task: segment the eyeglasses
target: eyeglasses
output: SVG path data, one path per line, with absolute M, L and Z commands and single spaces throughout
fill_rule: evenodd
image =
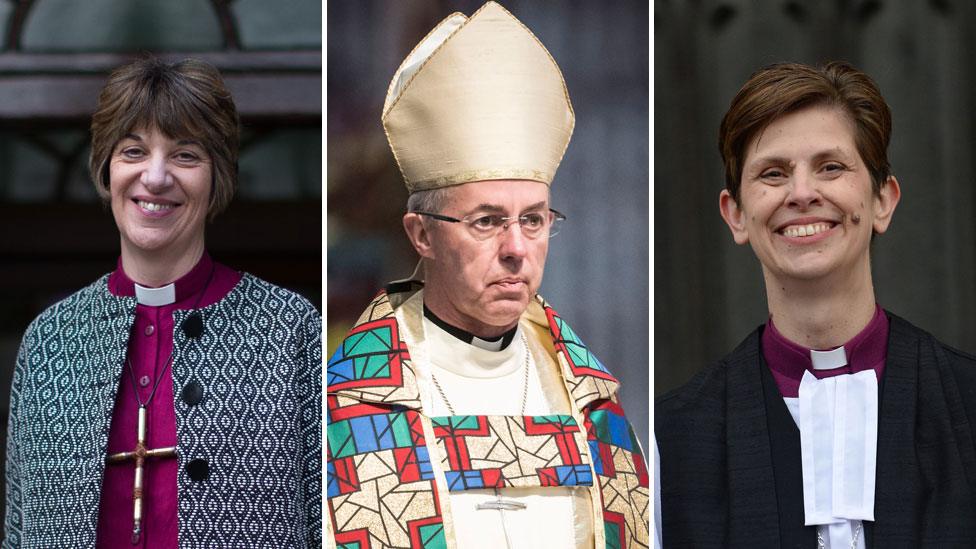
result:
M 537 212 L 524 214 L 520 216 L 504 216 L 496 214 L 479 214 L 466 216 L 460 219 L 435 213 L 417 211 L 411 212 L 441 221 L 453 223 L 464 223 L 472 236 L 478 240 L 486 240 L 497 236 L 506 230 L 513 222 L 517 222 L 524 236 L 531 239 L 535 239 L 543 236 L 552 237 L 558 234 L 562 222 L 566 220 L 565 215 L 553 209 L 549 209 L 547 213 Z

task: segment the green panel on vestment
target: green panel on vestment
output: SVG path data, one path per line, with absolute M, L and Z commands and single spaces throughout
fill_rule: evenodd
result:
M 444 531 L 443 524 L 432 524 L 419 527 L 419 532 L 424 549 L 446 549 L 447 547 Z
M 557 324 L 559 328 L 560 334 L 561 339 L 568 341 L 579 341 L 575 333 L 567 323 L 560 318 L 557 318 Z
M 589 353 L 587 349 L 574 344 L 567 344 L 567 349 L 572 357 L 572 362 L 576 365 L 582 367 L 590 367 Z
M 605 530 L 605 547 L 608 549 L 620 549 L 621 545 L 620 537 L 621 538 L 619 526 L 618 524 L 607 521 L 604 522 Z
M 431 418 L 432 423 L 435 427 L 439 427 L 453 429 L 476 429 L 479 427 L 478 416 L 465 415 L 465 416 L 458 415 L 454 416 L 440 416 Z
M 327 436 L 329 448 L 331 455 L 335 458 L 341 458 L 354 455 L 356 452 L 352 437 L 352 433 L 350 423 L 346 420 L 329 423 L 327 430 Z
M 346 356 L 388 352 L 391 348 L 391 330 L 387 327 L 382 327 L 355 334 L 348 337 L 344 343 L 344 353 Z
M 479 426 L 478 416 L 472 416 L 451 416 L 451 423 L 455 429 L 477 429 Z
M 602 410 L 597 410 L 590 413 L 589 417 L 592 424 L 595 437 L 600 441 L 606 443 L 610 443 L 612 439 L 609 428 L 609 424 L 606 411 Z
M 413 442 L 410 427 L 404 412 L 389 414 L 391 428 L 395 443 L 395 447 L 400 448 L 413 446 Z
M 356 379 L 388 378 L 390 370 L 389 365 L 389 354 L 373 355 L 366 357 L 360 357 L 354 360 L 355 370 L 358 370 Z
M 557 424 L 571 426 L 578 425 L 572 416 L 566 415 L 544 415 L 542 416 L 534 416 L 533 419 L 535 424 Z

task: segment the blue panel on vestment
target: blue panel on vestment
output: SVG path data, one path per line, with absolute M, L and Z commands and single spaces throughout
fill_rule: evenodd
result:
M 330 498 L 340 495 L 339 485 L 333 461 L 329 461 L 327 464 L 327 496 Z
M 555 469 L 561 486 L 592 486 L 592 475 L 588 466 L 584 465 L 568 465 L 566 466 L 557 466 Z
M 429 480 L 434 478 L 430 461 L 428 450 L 427 446 L 417 446 L 416 451 L 417 463 L 421 479 L 425 480 Z
M 445 478 L 449 491 L 454 491 L 463 490 L 464 486 L 463 479 L 460 472 L 454 471 L 445 471 Z
M 630 429 L 629 424 L 625 417 L 608 412 L 607 417 L 612 444 L 632 452 L 632 440 L 630 436 Z
M 374 430 L 378 439 L 379 449 L 389 449 L 396 448 L 396 444 L 391 426 L 389 414 L 379 414 L 370 416 L 373 422 Z
M 449 491 L 459 491 L 471 488 L 484 488 L 484 484 L 480 471 L 445 471 L 445 476 Z
M 345 358 L 340 347 L 333 355 L 327 366 L 327 384 L 332 385 L 347 382 L 354 379 L 354 360 Z
M 483 478 L 482 480 L 481 471 L 465 471 L 462 473 L 463 475 L 466 488 L 484 488 Z
M 593 440 L 588 440 L 590 455 L 593 463 L 593 467 L 597 474 L 604 475 L 604 469 L 601 456 L 599 449 L 599 441 Z
M 372 451 L 376 451 L 380 449 L 379 442 L 373 430 L 372 416 L 351 418 L 348 420 L 350 425 L 355 443 L 357 453 L 363 453 Z

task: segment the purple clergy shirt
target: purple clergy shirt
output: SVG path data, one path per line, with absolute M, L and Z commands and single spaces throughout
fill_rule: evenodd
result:
M 763 355 L 783 397 L 796 399 L 804 371 L 810 371 L 818 380 L 842 374 L 850 374 L 870 369 L 874 370 L 880 382 L 885 366 L 889 325 L 888 319 L 881 306 L 876 306 L 876 314 L 864 329 L 844 345 L 848 365 L 826 370 L 814 370 L 809 349 L 801 346 L 787 339 L 775 328 L 772 318 L 768 320 L 761 342 Z
M 154 396 L 147 406 L 146 445 L 150 449 L 177 445 L 174 394 L 172 370 L 168 365 L 173 349 L 174 320 L 172 311 L 206 307 L 225 297 L 241 279 L 241 273 L 213 262 L 206 251 L 193 269 L 175 282 L 175 303 L 159 306 L 137 305 L 135 321 L 129 339 L 127 362 L 123 369 L 112 418 L 108 446 L 108 454 L 134 450 L 137 440 L 139 402 L 134 394 L 137 390 L 141 402 L 147 402 L 158 377 L 162 375 Z M 169 458 L 147 458 L 144 467 L 142 535 L 138 544 L 132 545 L 134 461 L 107 465 L 104 476 L 97 531 L 97 546 L 101 548 L 177 548 L 177 459 Z M 114 296 L 135 296 L 135 284 L 123 271 L 120 258 L 117 269 L 109 276 L 108 289 Z

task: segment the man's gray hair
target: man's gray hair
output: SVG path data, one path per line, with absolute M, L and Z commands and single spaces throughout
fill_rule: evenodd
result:
M 418 212 L 439 213 L 441 209 L 446 204 L 448 196 L 447 188 L 439 188 L 427 190 L 416 191 L 409 195 L 407 203 L 407 212 Z

